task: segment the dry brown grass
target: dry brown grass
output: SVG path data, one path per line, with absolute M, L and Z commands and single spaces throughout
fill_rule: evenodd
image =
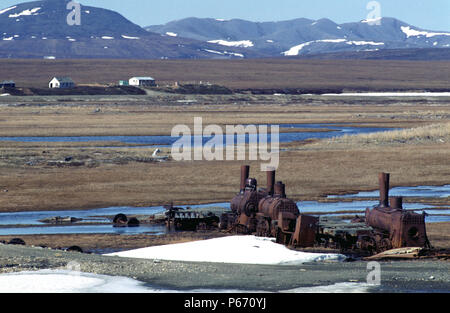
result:
M 224 125 L 273 123 L 279 124 L 300 123 L 343 123 L 348 122 L 370 126 L 401 127 L 412 127 L 426 124 L 435 123 L 437 119 L 450 119 L 450 108 L 446 102 L 426 104 L 404 104 L 385 105 L 383 99 L 370 106 L 360 103 L 365 101 L 357 100 L 358 104 L 348 105 L 344 103 L 335 103 L 334 99 L 327 100 L 328 104 L 315 104 L 318 98 L 309 98 L 293 97 L 293 104 L 280 106 L 276 97 L 265 97 L 267 104 L 262 105 L 257 103 L 251 105 L 233 104 L 224 105 L 162 106 L 153 106 L 150 100 L 144 100 L 138 104 L 128 105 L 100 105 L 101 113 L 93 113 L 96 107 L 88 105 L 78 105 L 68 106 L 52 105 L 46 106 L 0 107 L 0 136 L 75 136 L 130 135 L 170 135 L 173 127 L 179 124 L 193 125 L 194 117 L 202 117 L 204 125 L 211 124 Z
M 85 84 L 101 84 L 116 83 L 120 80 L 135 76 L 150 75 L 156 78 L 159 83 L 167 83 L 193 81 L 207 81 L 233 88 L 333 88 L 337 87 L 351 89 L 359 88 L 368 89 L 403 89 L 448 88 L 448 77 L 450 70 L 450 62 L 386 61 L 354 60 L 296 60 L 274 59 L 238 60 L 50 60 L 23 60 L 5 59 L 0 61 L 0 76 L 9 79 L 14 79 L 19 86 L 25 86 L 46 87 L 50 79 L 59 73 L 72 77 L 76 83 Z
M 0 176 L 0 190 L 9 190 L 0 194 L 0 211 L 80 209 L 114 206 L 145 206 L 166 204 L 172 202 L 176 204 L 190 204 L 229 201 L 239 189 L 239 169 L 241 164 L 249 162 L 252 166 L 251 175 L 256 177 L 261 185 L 265 186 L 265 173 L 259 171 L 260 162 L 220 161 L 185 161 L 181 162 L 151 163 L 130 162 L 126 164 L 101 164 L 97 167 L 61 168 L 42 166 L 27 166 L 3 167 Z M 306 149 L 281 153 L 280 162 L 277 178 L 286 182 L 288 195 L 297 200 L 313 199 L 323 195 L 377 189 L 377 173 L 383 171 L 392 173 L 392 186 L 419 185 L 437 185 L 448 184 L 450 151 L 450 143 L 425 145 L 395 146 L 379 149 L 375 147 L 335 149 L 331 151 L 324 149 Z
M 427 235 L 433 247 L 441 249 L 450 249 L 450 223 L 442 222 L 444 223 L 435 223 L 427 224 Z
M 345 135 L 345 136 L 333 138 L 327 142 L 334 146 L 340 145 L 338 144 L 359 146 L 363 145 L 412 144 L 431 143 L 435 142 L 440 143 L 450 142 L 450 123 L 438 123 L 420 127 L 398 130 L 367 134 L 361 134 L 354 136 Z

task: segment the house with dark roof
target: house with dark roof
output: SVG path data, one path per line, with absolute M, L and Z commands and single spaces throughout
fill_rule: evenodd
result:
M 156 83 L 154 78 L 150 77 L 133 77 L 129 79 L 129 85 L 132 86 L 140 86 L 144 87 L 149 86 L 156 86 Z
M 71 88 L 75 87 L 75 84 L 73 80 L 69 77 L 54 77 L 49 83 L 49 88 Z

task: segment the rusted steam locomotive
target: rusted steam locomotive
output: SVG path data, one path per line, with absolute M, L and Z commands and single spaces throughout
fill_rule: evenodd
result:
M 393 197 L 389 198 L 389 184 L 390 174 L 384 173 L 379 173 L 380 199 L 380 204 L 372 208 L 366 208 L 365 219 L 366 224 L 372 228 L 371 232 L 359 236 L 357 244 L 358 248 L 366 250 L 379 252 L 395 248 L 408 247 L 419 247 L 432 248 L 427 237 L 425 219 L 427 213 L 420 214 L 413 212 L 403 210 L 403 197 Z
M 267 189 L 257 188 L 257 180 L 249 177 L 250 166 L 241 166 L 241 187 L 240 191 L 231 201 L 231 207 L 232 213 L 222 215 L 220 224 L 222 229 L 227 229 L 242 234 L 249 234 L 254 233 L 258 236 L 267 236 L 276 237 L 278 242 L 294 246 L 308 246 L 314 244 L 314 238 L 316 230 L 317 218 L 311 216 L 301 215 L 296 203 L 292 200 L 287 198 L 283 182 L 279 181 L 275 183 L 276 170 L 271 170 L 267 171 Z
M 374 207 L 366 209 L 365 222 L 357 221 L 349 223 L 323 221 L 317 217 L 301 214 L 296 203 L 292 200 L 286 197 L 285 186 L 281 181 L 275 183 L 275 170 L 267 172 L 267 189 L 258 188 L 256 179 L 249 177 L 250 166 L 241 166 L 241 190 L 231 201 L 231 213 L 222 215 L 220 223 L 222 229 L 226 229 L 242 234 L 253 234 L 266 237 L 275 237 L 277 242 L 292 247 L 305 247 L 322 246 L 338 248 L 345 250 L 362 250 L 372 253 L 403 247 L 430 247 L 425 228 L 425 213 L 419 214 L 403 210 L 401 197 L 391 197 L 389 206 L 389 174 L 383 173 L 379 174 L 380 194 L 380 204 Z

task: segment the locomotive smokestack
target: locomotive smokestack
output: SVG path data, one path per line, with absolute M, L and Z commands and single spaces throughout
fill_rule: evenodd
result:
M 390 200 L 390 207 L 393 209 L 403 209 L 403 204 L 402 206 L 403 201 L 403 197 L 391 197 Z
M 380 205 L 384 207 L 389 207 L 389 184 L 390 174 L 386 173 L 380 173 L 379 176 L 380 197 Z
M 278 195 L 283 198 L 286 198 L 285 185 L 280 181 L 276 183 L 274 189 L 274 194 L 277 195 Z
M 275 169 L 270 169 L 272 170 L 267 171 L 267 191 L 269 195 L 273 195 L 274 194 L 275 176 Z
M 242 165 L 244 166 L 241 166 L 241 172 L 240 189 L 241 191 L 245 189 L 246 182 L 249 177 L 250 170 L 250 166 L 246 165 Z

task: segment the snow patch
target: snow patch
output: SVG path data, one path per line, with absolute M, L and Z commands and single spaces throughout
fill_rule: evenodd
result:
M 309 262 L 332 261 L 343 261 L 346 257 L 339 254 L 310 253 L 291 250 L 280 244 L 275 243 L 275 238 L 265 238 L 253 236 L 231 236 L 193 242 L 151 247 L 109 254 L 107 256 L 115 256 L 133 258 L 172 260 L 181 261 L 226 263 L 254 264 L 291 265 L 297 265 Z
M 36 272 L 24 272 L 0 275 L 0 292 L 5 293 L 32 293 L 36 292 L 43 293 L 70 293 L 83 292 L 90 293 L 94 292 L 101 293 L 126 293 L 142 291 L 143 283 L 137 281 L 129 278 L 90 274 L 64 270 L 43 270 Z
M 382 17 L 377 17 L 379 18 L 368 19 L 362 20 L 361 23 L 365 23 L 373 25 L 375 24 L 376 25 L 380 25 L 381 21 L 382 21 Z
M 282 53 L 283 54 L 286 56 L 294 56 L 298 55 L 301 50 L 305 47 L 315 43 L 339 43 L 346 42 L 346 39 L 325 39 L 323 40 L 318 40 L 306 42 L 296 46 L 290 48 L 289 50 Z
M 0 274 L 0 292 L 3 293 L 104 293 L 234 293 L 238 294 L 251 293 L 264 293 L 264 291 L 250 290 L 218 289 L 173 290 L 153 287 L 137 280 L 125 277 L 95 274 L 65 270 L 47 270 L 27 271 L 16 273 Z M 353 283 L 345 282 L 325 286 L 303 287 L 279 291 L 282 293 L 364 293 L 369 292 L 373 285 L 365 283 Z
M 171 32 L 166 32 L 166 34 L 167 36 L 176 37 L 178 36 L 178 34 Z
M 38 13 L 35 13 L 41 9 L 41 7 L 36 7 L 38 8 L 34 8 L 30 10 L 28 10 L 28 9 L 21 12 L 20 13 L 12 14 L 9 15 L 9 18 L 16 18 L 20 16 L 25 16 L 38 15 Z
M 384 43 L 380 42 L 364 41 L 347 41 L 346 44 L 351 45 L 385 45 Z
M 121 34 L 122 38 L 127 39 L 134 40 L 138 40 L 141 38 L 139 37 L 135 37 L 123 35 L 122 36 Z
M 436 36 L 450 36 L 450 33 L 439 33 L 433 32 L 421 31 L 413 29 L 409 26 L 406 27 L 404 26 L 401 27 L 402 32 L 406 34 L 407 36 L 407 38 L 412 37 L 425 36 L 428 38 Z
M 244 55 L 240 53 L 229 52 L 227 51 L 222 52 L 214 50 L 207 49 L 203 49 L 203 51 L 210 53 L 212 53 L 222 55 L 234 56 L 242 58 L 244 58 Z
M 235 41 L 217 40 L 210 40 L 212 41 L 208 41 L 208 43 L 212 43 L 226 46 L 237 47 L 249 48 L 254 46 L 253 42 L 249 40 Z
M 16 8 L 18 7 L 16 6 L 12 6 L 14 7 L 5 8 L 7 9 L 0 10 L 0 15 Z

